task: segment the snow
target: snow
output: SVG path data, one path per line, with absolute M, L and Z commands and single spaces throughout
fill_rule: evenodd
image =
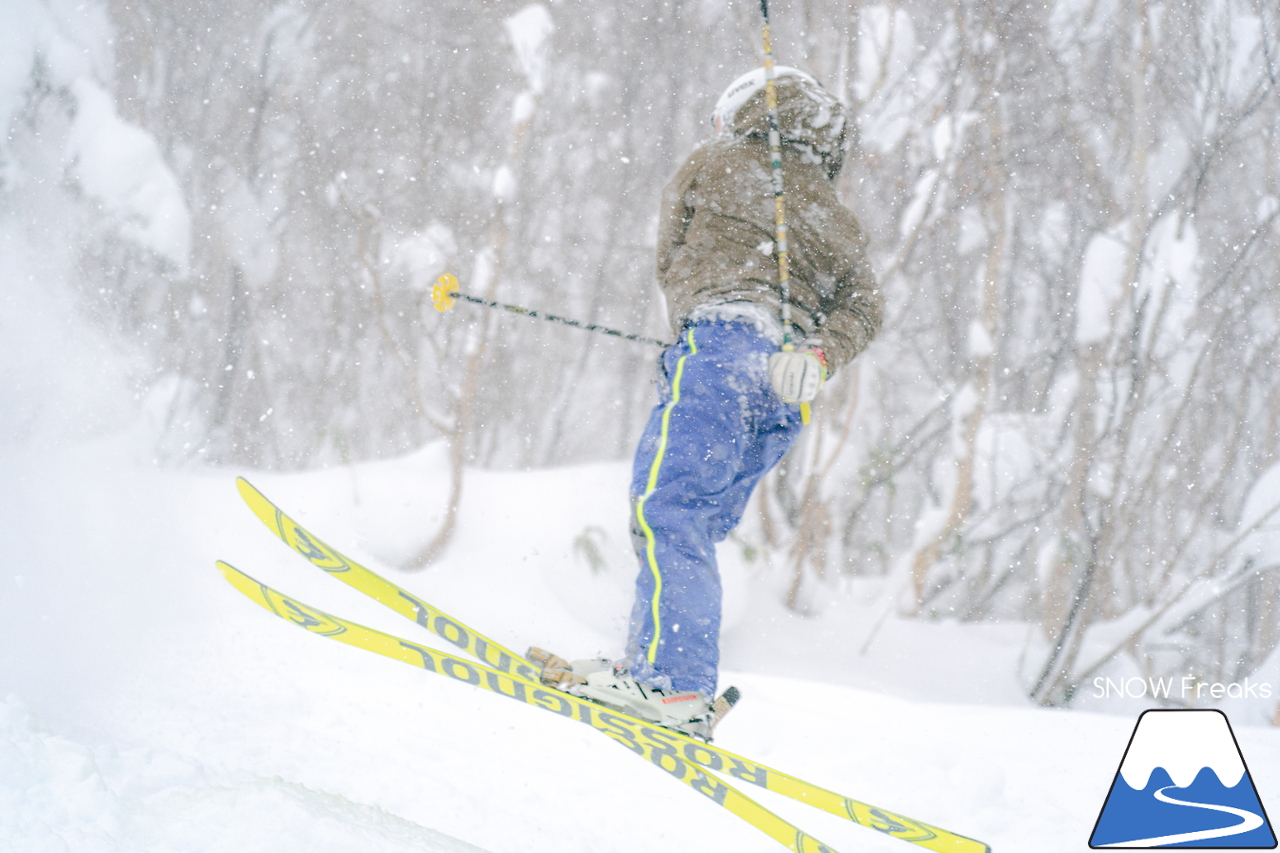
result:
M 74 173 L 85 192 L 101 202 L 108 212 L 119 219 L 122 234 L 171 261 L 179 270 L 185 272 L 188 266 L 191 242 L 190 218 L 178 181 L 163 159 L 155 141 L 149 133 L 120 119 L 110 96 L 97 82 L 80 77 L 71 86 L 77 105 L 76 118 L 68 142 L 67 160 L 74 164 Z
M 118 428 L 133 416 L 130 377 L 139 363 L 127 342 L 114 341 L 82 316 L 77 295 L 68 284 L 79 278 L 74 247 L 84 206 L 61 179 L 68 164 L 57 132 L 49 131 L 54 144 L 34 151 L 24 145 L 19 132 L 0 142 L 0 328 L 0 443 L 21 442 L 39 445 Z M 30 9 L 19 3 L 15 21 L 0 19 L 0 37 L 0 117 L 7 118 L 22 106 L 11 101 L 21 85 L 7 59 L 22 46 L 8 41 L 26 37 L 26 60 L 40 50 L 52 78 L 68 85 L 93 71 L 92 51 L 72 38 L 85 22 L 73 20 L 78 14 L 93 19 L 92 8 L 58 16 L 62 4 L 32 4 Z
M 857 74 L 853 87 L 855 98 L 864 107 L 858 117 L 861 124 L 861 140 L 867 150 L 886 154 L 899 145 L 909 134 L 918 114 L 924 109 L 922 104 L 947 73 L 948 62 L 935 52 L 920 60 L 920 54 L 926 49 L 919 41 L 911 15 L 894 4 L 860 5 L 858 16 Z M 962 117 L 959 127 L 955 128 L 956 140 L 962 136 L 967 119 Z
M 981 120 L 981 115 L 973 111 L 963 111 L 955 115 L 947 115 L 940 118 L 935 126 L 931 136 L 934 157 L 940 163 L 945 163 L 955 151 L 959 150 L 969 127 Z
M 72 849 L 81 853 L 123 850 L 231 850 L 270 853 L 286 840 L 292 849 L 340 852 L 359 849 L 477 853 L 480 849 L 395 817 L 376 807 L 357 804 L 283 780 L 223 771 L 171 753 L 142 747 L 121 751 L 110 746 L 94 748 L 46 731 L 19 700 L 0 701 L 0 810 L 17 819 L 0 825 L 0 845 L 11 851 Z
M 1246 13 L 1230 18 L 1228 39 L 1231 55 L 1226 81 L 1227 91 L 1237 99 L 1243 101 L 1258 84 L 1259 57 L 1265 55 L 1262 43 L 1263 22 L 1257 17 Z
M 425 291 L 447 267 L 448 262 L 457 252 L 456 242 L 451 228 L 438 221 L 434 221 L 421 231 L 416 231 L 397 241 L 387 260 L 395 271 L 405 275 L 414 290 Z
M 268 190 L 264 201 L 244 180 L 237 180 L 222 199 L 219 207 L 221 230 L 225 236 L 227 252 L 241 271 L 246 282 L 252 285 L 261 285 L 271 280 L 278 270 L 280 262 L 280 246 L 273 229 L 272 212 L 282 200 L 277 192 Z
M 45 60 L 47 72 L 55 83 L 63 84 L 80 77 L 105 75 L 109 63 L 101 34 L 110 30 L 104 8 L 95 3 L 30 0 L 6 0 L 0 35 L 0 126 L 8 127 L 12 118 L 22 109 L 26 90 L 30 82 L 33 61 L 38 54 Z
M 1193 220 L 1183 218 L 1176 212 L 1172 212 L 1156 223 L 1152 230 L 1149 267 L 1143 270 L 1143 278 L 1149 285 L 1153 305 L 1151 314 L 1161 317 L 1159 334 L 1173 346 L 1183 345 L 1187 337 L 1187 328 L 1196 314 L 1199 283 L 1198 269 L 1200 254 L 1197 230 Z
M 922 222 L 932 200 L 939 175 L 936 170 L 928 170 L 915 184 L 911 201 L 904 212 L 900 226 L 900 232 L 903 236 L 907 236 L 916 230 Z
M 511 169 L 504 164 L 495 171 L 493 186 L 493 195 L 495 199 L 508 203 L 514 199 L 517 189 L 517 181 Z
M 1280 200 L 1271 195 L 1265 195 L 1259 202 L 1256 211 L 1256 218 L 1260 224 L 1264 224 L 1275 215 L 1280 208 Z
M 517 127 L 530 120 L 536 111 L 538 103 L 537 98 L 532 91 L 527 90 L 519 93 L 513 101 L 511 123 L 513 127 Z
M 975 206 L 968 206 L 960 211 L 958 216 L 959 232 L 957 244 L 957 252 L 961 255 L 967 255 L 978 249 L 985 247 L 989 241 L 989 235 L 980 209 Z
M 1093 345 L 1105 342 L 1110 337 L 1113 314 L 1124 294 L 1124 277 L 1128 248 L 1128 223 L 1104 233 L 1095 234 L 1091 239 L 1085 253 L 1078 298 L 1076 340 L 1080 345 Z
M 518 62 L 531 90 L 535 92 L 542 92 L 547 59 L 546 54 L 548 41 L 555 29 L 552 17 L 545 5 L 531 4 L 505 20 L 504 24 L 517 56 Z
M 102 4 L 10 0 L 0 12 L 0 126 L 8 128 L 23 107 L 34 65 L 40 68 L 50 89 L 65 91 L 74 102 L 74 117 L 60 158 L 68 177 L 109 215 L 122 236 L 168 260 L 181 274 L 187 271 L 191 244 L 190 217 L 178 182 L 151 134 L 120 118 L 106 86 L 110 77 L 110 27 Z M 29 178 L 40 184 L 44 175 L 25 175 L 18 160 L 3 156 L 13 137 L 0 143 L 0 162 L 5 166 L 0 188 L 23 185 Z
M 1240 550 L 1242 554 L 1265 565 L 1280 563 L 1280 491 L 1280 465 L 1273 465 L 1260 475 L 1251 488 L 1245 503 L 1239 530 L 1246 536 Z
M 887 76 L 898 77 L 907 73 L 912 55 L 916 50 L 915 30 L 910 15 L 903 9 L 894 9 L 892 5 L 879 4 L 872 6 L 863 6 L 860 10 L 860 18 L 859 71 L 856 96 L 859 101 L 866 101 L 873 95 L 875 86 Z
M 431 641 L 415 626 L 307 565 L 277 542 L 239 502 L 231 470 L 157 470 L 146 455 L 147 434 L 139 430 L 35 452 L 11 445 L 0 454 L 0 532 L 10 567 L 0 599 L 0 681 L 10 693 L 0 717 L 0 797 L 0 835 L 6 850 L 44 850 L 62 838 L 75 850 L 292 850 L 301 838 L 323 850 L 466 850 L 456 838 L 489 851 L 631 851 L 665 845 L 767 851 L 776 844 L 592 732 L 480 691 L 306 634 L 258 609 L 221 580 L 212 563 L 219 557 L 309 604 L 418 641 Z M 1024 625 L 967 626 L 889 618 L 865 655 L 858 654 L 879 589 L 870 584 L 826 585 L 821 616 L 800 617 L 780 605 L 787 577 L 723 550 L 726 597 L 723 684 L 737 683 L 746 697 L 721 729 L 720 744 L 836 791 L 991 842 L 997 850 L 1080 850 L 1124 749 L 1133 718 L 1031 708 L 1011 675 L 1028 642 Z M 457 540 L 441 563 L 417 575 L 393 567 L 433 529 L 447 488 L 444 448 L 435 446 L 398 460 L 291 475 L 248 473 L 255 484 L 329 541 L 447 612 L 517 648 L 533 641 L 574 657 L 618 651 L 633 576 L 626 526 L 626 465 L 610 464 L 528 472 L 470 472 Z M 765 793 L 747 792 L 839 850 L 906 850 L 903 844 Z M 1279 787 L 1280 732 L 1237 727 L 1263 796 Z M 638 809 L 652 816 L 641 839 L 617 827 Z M 583 537 L 593 540 L 597 557 L 587 560 Z
M 773 851 L 777 844 L 583 726 L 313 635 L 273 618 L 228 586 L 213 567 L 219 557 L 309 604 L 429 645 L 422 630 L 312 568 L 281 546 L 238 500 L 233 477 L 242 473 L 325 539 L 428 601 L 518 650 L 533 642 L 571 657 L 616 654 L 622 646 L 635 568 L 629 545 L 626 462 L 519 472 L 468 470 L 457 535 L 440 563 L 413 575 L 395 568 L 420 548 L 442 518 L 449 485 L 446 449 L 438 443 L 397 459 L 285 475 L 199 466 L 160 468 L 153 452 L 174 381 L 135 401 L 135 355 L 77 313 L 70 220 L 84 213 L 17 158 L 5 159 L 0 193 L 0 502 L 0 850 L 30 853 L 253 851 L 634 851 L 658 848 Z M 722 726 L 717 743 L 815 783 L 1013 851 L 1082 851 L 1145 699 L 1080 696 L 1081 712 L 1035 708 L 1026 699 L 1025 673 L 1044 657 L 1048 642 L 1033 625 L 900 619 L 890 606 L 905 587 L 906 561 L 889 578 L 809 578 L 803 614 L 784 607 L 789 572 L 731 541 L 720 549 L 725 596 L 722 685 L 737 684 L 746 698 Z M 64 146 L 47 152 L 123 236 L 186 269 L 191 222 L 178 182 L 154 138 L 120 117 L 110 95 L 106 9 L 97 3 L 9 0 L 0 34 L 0 119 L 11 124 L 36 56 L 77 105 Z M 916 92 L 929 90 L 931 71 L 906 81 L 919 43 L 907 12 L 883 4 L 861 8 L 858 97 L 887 100 L 866 136 L 869 149 L 885 153 L 904 139 Z M 1199 274 L 1200 248 L 1193 222 L 1170 215 L 1159 224 L 1143 280 L 1165 310 L 1161 335 L 1182 335 Z M 993 416 L 978 435 L 975 493 L 982 504 L 1004 499 L 1043 461 L 1031 422 Z M 1125 226 L 1093 236 L 1080 284 L 1077 343 L 1105 343 L 1125 287 Z M 1280 730 L 1257 725 L 1275 713 L 1275 695 L 1223 700 L 1264 802 L 1280 792 Z M 263 207 L 247 190 L 228 193 L 229 250 L 251 283 L 271 277 L 280 262 Z M 531 116 L 544 85 L 553 18 L 545 5 L 528 6 L 505 21 L 527 87 L 512 107 L 517 124 Z M 840 850 L 907 851 L 905 844 L 765 792 L 745 792 Z M 435 222 L 396 241 L 387 259 L 420 290 L 457 250 L 449 228 Z M 931 144 L 939 165 L 916 182 L 904 224 L 920 225 L 950 175 L 942 162 L 960 149 L 967 121 L 937 123 Z M 1280 504 L 1280 466 L 1258 481 L 1245 510 L 1242 533 Z M 938 501 L 917 527 L 921 543 L 944 528 L 955 467 L 934 478 Z M 1091 661 L 1149 613 L 1138 611 L 1093 633 L 1081 657 Z M 1264 564 L 1278 560 L 1277 521 L 1265 521 L 1240 549 Z M 476 256 L 470 291 L 483 294 L 495 271 L 492 254 Z M 1236 92 L 1256 33 L 1237 32 Z M 970 385 L 953 402 L 956 425 L 981 402 Z M 982 222 L 972 208 L 960 252 L 980 246 Z M 995 343 L 975 324 L 968 337 L 973 356 L 991 354 Z M 510 171 L 495 172 L 493 194 L 507 200 L 518 190 Z M 1224 581 L 1213 578 L 1188 591 L 1187 602 L 1206 601 Z M 1252 677 L 1280 684 L 1280 651 Z M 1054 388 L 1053 412 L 1073 399 L 1069 378 Z M 1260 220 L 1280 205 L 1269 195 L 1257 207 Z M 1054 561 L 1053 543 L 1037 556 L 1043 571 Z M 191 312 L 209 311 L 193 294 Z
M 968 349 L 970 357 L 976 360 L 991 357 L 995 351 L 995 343 L 987 330 L 978 320 L 974 320 L 969 323 L 968 336 Z
M 0 443 L 23 441 L 39 444 L 114 428 L 132 415 L 128 400 L 130 356 L 77 316 L 74 300 L 62 289 L 47 285 L 67 275 L 65 258 L 43 239 L 32 239 L 32 229 L 20 217 L 0 212 L 0 389 Z M 61 233 L 53 229 L 43 236 L 55 242 Z

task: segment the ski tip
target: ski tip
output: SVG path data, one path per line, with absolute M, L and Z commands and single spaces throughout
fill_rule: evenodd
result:
M 262 497 L 261 492 L 242 476 L 238 476 L 236 479 L 237 490 L 243 499 L 248 500 L 252 497 Z
M 243 593 L 252 597 L 250 590 L 256 586 L 261 586 L 257 581 L 224 561 L 216 560 L 215 565 L 225 580 Z
M 227 563 L 221 560 L 216 560 L 215 564 L 217 568 L 226 579 L 230 581 L 241 578 L 249 577 L 239 570 Z
M 261 521 L 283 538 L 283 534 L 278 527 L 278 520 L 279 510 L 264 494 L 243 477 L 236 477 L 236 483 L 239 494 L 244 502 Z

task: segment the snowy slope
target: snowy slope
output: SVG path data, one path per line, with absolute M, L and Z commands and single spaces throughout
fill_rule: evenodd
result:
M 422 630 L 318 572 L 283 547 L 239 502 L 231 471 L 162 471 L 149 464 L 142 432 L 54 448 L 0 451 L 0 538 L 8 558 L 0 588 L 0 739 L 0 847 L 7 850 L 145 851 L 284 850 L 442 850 L 519 851 L 636 851 L 671 845 L 692 849 L 775 850 L 777 844 L 585 727 L 315 636 L 272 618 L 229 587 L 212 567 L 217 557 L 306 602 L 385 630 L 424 641 Z M 729 561 L 730 605 L 725 682 L 739 684 L 746 698 L 721 729 L 721 744 L 845 794 L 983 839 L 999 850 L 1083 851 L 1132 727 L 1134 717 L 1048 711 L 1010 705 L 1000 684 L 960 705 L 922 700 L 924 683 L 943 696 L 937 660 L 964 661 L 975 672 L 997 642 L 981 632 L 890 624 L 862 664 L 876 691 L 822 682 L 801 665 L 804 680 L 775 674 L 789 662 L 813 659 L 813 638 L 840 637 L 843 618 L 858 613 L 855 591 L 832 603 L 809 631 L 769 627 L 772 576 Z M 469 480 L 459 537 L 441 564 L 412 576 L 387 565 L 426 537 L 446 486 L 438 447 L 404 459 L 299 475 L 251 475 L 255 484 L 330 541 L 438 606 L 518 648 L 534 640 L 573 656 L 617 650 L 631 579 L 625 551 L 625 467 L 612 465 L 523 473 L 475 473 Z M 909 850 L 908 846 L 760 791 L 758 799 L 839 850 Z M 1264 802 L 1280 788 L 1280 732 L 1236 727 Z M 591 527 L 607 564 L 594 571 L 573 542 Z M 854 679 L 838 648 L 825 652 L 836 681 Z
M 0 810 L 7 818 L 0 822 L 0 846 L 11 851 L 219 850 L 264 851 L 299 849 L 323 851 L 374 850 L 467 853 L 481 850 L 376 808 L 279 779 L 215 769 L 183 756 L 144 747 L 122 750 L 110 745 L 91 748 L 43 729 L 16 697 L 0 703 Z

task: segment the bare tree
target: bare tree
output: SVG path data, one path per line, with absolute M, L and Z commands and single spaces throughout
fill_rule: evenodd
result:
M 1067 705 L 1081 679 L 1124 658 L 1146 672 L 1242 673 L 1277 644 L 1272 563 L 1248 551 L 1242 509 L 1280 439 L 1280 251 L 1280 178 L 1274 129 L 1280 116 L 1280 17 L 1262 0 L 1160 5 L 1147 0 L 895 0 L 797 0 L 775 10 L 778 59 L 816 72 L 859 118 L 839 190 L 866 226 L 889 312 L 880 340 L 829 387 L 802 442 L 759 492 L 749 546 L 775 553 L 796 610 L 841 574 L 882 578 L 884 618 L 1016 620 L 1039 626 L 1020 676 L 1035 701 Z M 449 540 L 468 466 L 526 466 L 628 456 L 649 405 L 651 351 L 469 306 L 439 316 L 426 299 L 436 274 L 453 270 L 471 292 L 660 336 L 668 335 L 651 268 L 657 195 L 680 159 L 709 133 L 705 115 L 724 84 L 759 60 L 759 11 L 749 4 L 643 2 L 548 6 L 556 28 L 533 110 L 530 80 L 503 25 L 527 4 L 439 2 L 428 13 L 383 2 L 175 6 L 147 1 L 110 4 L 117 31 L 116 98 L 123 116 L 152 132 L 184 187 L 195 234 L 190 272 L 178 270 L 106 227 L 84 241 L 85 300 L 112 330 L 141 339 L 151 357 L 152 383 L 169 404 L 166 456 L 290 468 L 386 456 L 447 440 L 453 488 L 437 529 L 422 531 L 424 562 Z

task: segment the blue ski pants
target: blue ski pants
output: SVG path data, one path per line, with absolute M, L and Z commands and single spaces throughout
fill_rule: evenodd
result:
M 749 324 L 709 320 L 686 327 L 679 342 L 663 355 L 664 376 L 658 406 L 652 411 L 635 456 L 631 489 L 633 542 L 640 563 L 626 655 L 633 675 L 642 683 L 679 691 L 700 691 L 710 699 L 716 694 L 722 593 L 714 548 L 739 523 L 754 486 L 782 457 L 798 436 L 801 426 L 799 406 L 783 404 L 771 388 L 767 374 L 768 358 L 778 347 Z

